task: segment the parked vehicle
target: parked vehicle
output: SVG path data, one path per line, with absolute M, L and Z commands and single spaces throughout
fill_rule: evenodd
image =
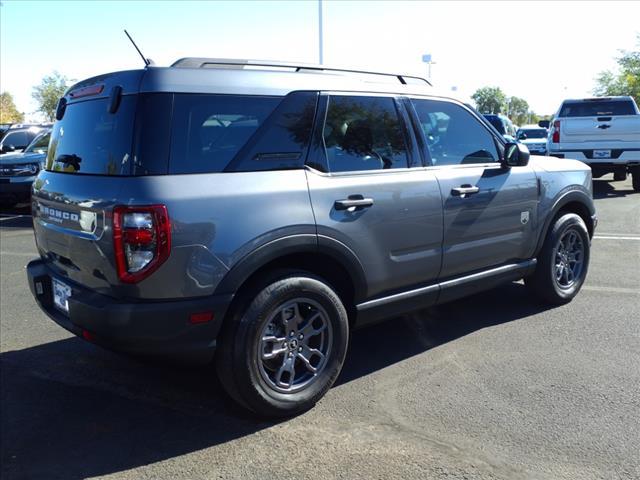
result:
M 629 172 L 632 176 L 634 191 L 640 192 L 640 112 L 632 97 L 628 96 L 602 97 L 574 100 L 565 100 L 555 114 L 547 144 L 549 155 L 561 158 L 575 158 L 591 166 L 594 179 L 609 173 L 614 173 L 614 180 L 625 180 Z
M 596 224 L 590 168 L 574 160 L 545 161 L 531 156 L 524 144 L 508 143 L 471 110 L 456 100 L 440 96 L 422 79 L 306 66 L 189 58 L 165 68 L 154 67 L 93 77 L 71 87 L 59 104 L 45 171 L 40 172 L 32 191 L 34 230 L 40 256 L 26 267 L 31 291 L 43 311 L 58 324 L 83 338 L 109 348 L 137 354 L 160 354 L 215 361 L 224 389 L 243 406 L 264 416 L 292 415 L 314 406 L 340 374 L 352 330 L 402 313 L 459 298 L 523 277 L 533 293 L 554 305 L 570 301 L 580 290 L 588 270 L 591 238 Z
M 37 174 L 44 166 L 45 161 L 50 138 L 50 130 L 45 130 L 38 134 L 22 153 L 15 153 L 3 155 L 0 159 L 0 203 L 4 206 L 12 206 L 19 202 L 28 201 L 30 197 L 31 189 L 32 184 Z
M 503 115 L 499 114 L 482 114 L 494 127 L 504 138 L 507 142 L 516 142 L 516 129 L 513 124 L 509 118 Z
M 547 151 L 547 143 L 548 129 L 540 127 L 536 125 L 527 125 L 529 126 L 524 126 L 518 129 L 516 133 L 516 137 L 517 141 L 526 145 L 530 152 L 530 153 L 538 155 L 546 155 Z
M 43 129 L 42 127 L 30 126 L 29 127 L 13 128 L 8 128 L 0 140 L 0 155 L 11 153 L 18 153 L 25 149 Z

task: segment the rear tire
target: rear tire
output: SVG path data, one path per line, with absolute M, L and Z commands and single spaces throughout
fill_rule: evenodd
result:
M 221 382 L 227 393 L 243 406 L 263 417 L 281 417 L 294 415 L 308 410 L 325 395 L 340 373 L 346 353 L 349 334 L 347 314 L 338 294 L 323 280 L 306 272 L 276 272 L 253 287 L 238 302 L 240 306 L 227 322 L 221 337 L 215 365 Z
M 537 258 L 537 264 L 535 272 L 529 277 L 525 278 L 525 285 L 540 299 L 546 303 L 557 305 L 568 303 L 575 297 L 581 288 L 587 275 L 590 256 L 590 241 L 588 232 L 585 224 L 581 217 L 573 213 L 567 213 L 560 216 L 550 228 L 542 248 Z
M 625 171 L 623 172 L 614 172 L 614 176 L 613 180 L 616 181 L 625 181 L 627 178 L 627 172 Z
M 639 192 L 640 192 L 640 167 L 634 167 L 632 170 L 632 184 L 634 191 Z

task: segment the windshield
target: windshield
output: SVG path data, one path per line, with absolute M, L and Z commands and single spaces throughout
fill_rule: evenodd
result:
M 547 131 L 544 129 L 526 129 L 522 130 L 518 130 L 518 138 L 522 138 L 524 133 L 525 134 L 527 139 L 542 139 L 547 137 Z
M 51 132 L 45 132 L 37 136 L 26 149 L 24 153 L 46 153 L 47 151 L 51 135 Z
M 586 117 L 612 115 L 633 115 L 636 113 L 632 101 L 619 101 L 593 100 L 591 101 L 569 102 L 565 102 L 561 108 L 560 117 Z
M 131 153 L 133 124 L 136 98 L 131 96 L 124 96 L 116 113 L 109 113 L 107 108 L 108 98 L 72 103 L 67 106 L 63 118 L 54 125 L 51 135 L 51 140 L 47 158 L 46 170 L 69 173 L 111 175 L 129 175 L 131 168 L 129 160 Z

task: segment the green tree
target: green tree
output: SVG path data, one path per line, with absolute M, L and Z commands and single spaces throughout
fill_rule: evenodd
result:
M 42 112 L 48 121 L 53 121 L 55 118 L 55 113 L 58 100 L 62 97 L 68 86 L 68 78 L 55 71 L 52 74 L 44 77 L 40 85 L 33 87 L 32 97 L 37 101 L 39 106 L 38 111 Z
M 476 108 L 482 113 L 488 113 L 495 114 L 503 112 L 507 98 L 506 96 L 499 87 L 482 87 L 475 92 L 471 97 L 476 104 Z
M 14 102 L 13 97 L 9 92 L 4 92 L 0 94 L 0 123 L 19 123 L 24 121 L 24 113 L 19 112 Z
M 512 121 L 518 125 L 522 125 L 528 122 L 529 116 L 529 106 L 527 101 L 521 98 L 517 97 L 510 97 L 508 103 L 508 107 L 507 114 Z
M 621 56 L 616 59 L 618 66 L 617 72 L 605 71 L 600 73 L 596 80 L 596 86 L 593 91 L 597 95 L 628 95 L 633 96 L 637 104 L 640 104 L 640 34 L 637 35 L 637 51 L 621 51 Z

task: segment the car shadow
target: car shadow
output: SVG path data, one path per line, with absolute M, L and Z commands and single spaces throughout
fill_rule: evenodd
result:
M 69 480 L 106 475 L 173 458 L 246 436 L 272 426 L 275 422 L 261 420 L 245 412 L 224 395 L 211 366 L 198 368 L 134 359 L 109 352 L 76 338 L 68 338 L 25 349 L 0 353 L 1 447 L 1 477 L 5 479 L 20 478 L 58 478 Z M 513 283 L 459 302 L 432 308 L 354 332 L 346 362 L 337 384 L 344 384 L 476 331 L 523 319 L 545 310 L 528 299 L 523 284 Z M 372 346 L 376 346 L 376 355 L 370 355 Z
M 624 189 L 616 188 L 614 184 L 611 183 L 611 181 L 603 180 L 597 180 L 593 179 L 593 195 L 594 199 L 610 198 L 619 197 L 625 196 L 637 193 L 632 188 Z

